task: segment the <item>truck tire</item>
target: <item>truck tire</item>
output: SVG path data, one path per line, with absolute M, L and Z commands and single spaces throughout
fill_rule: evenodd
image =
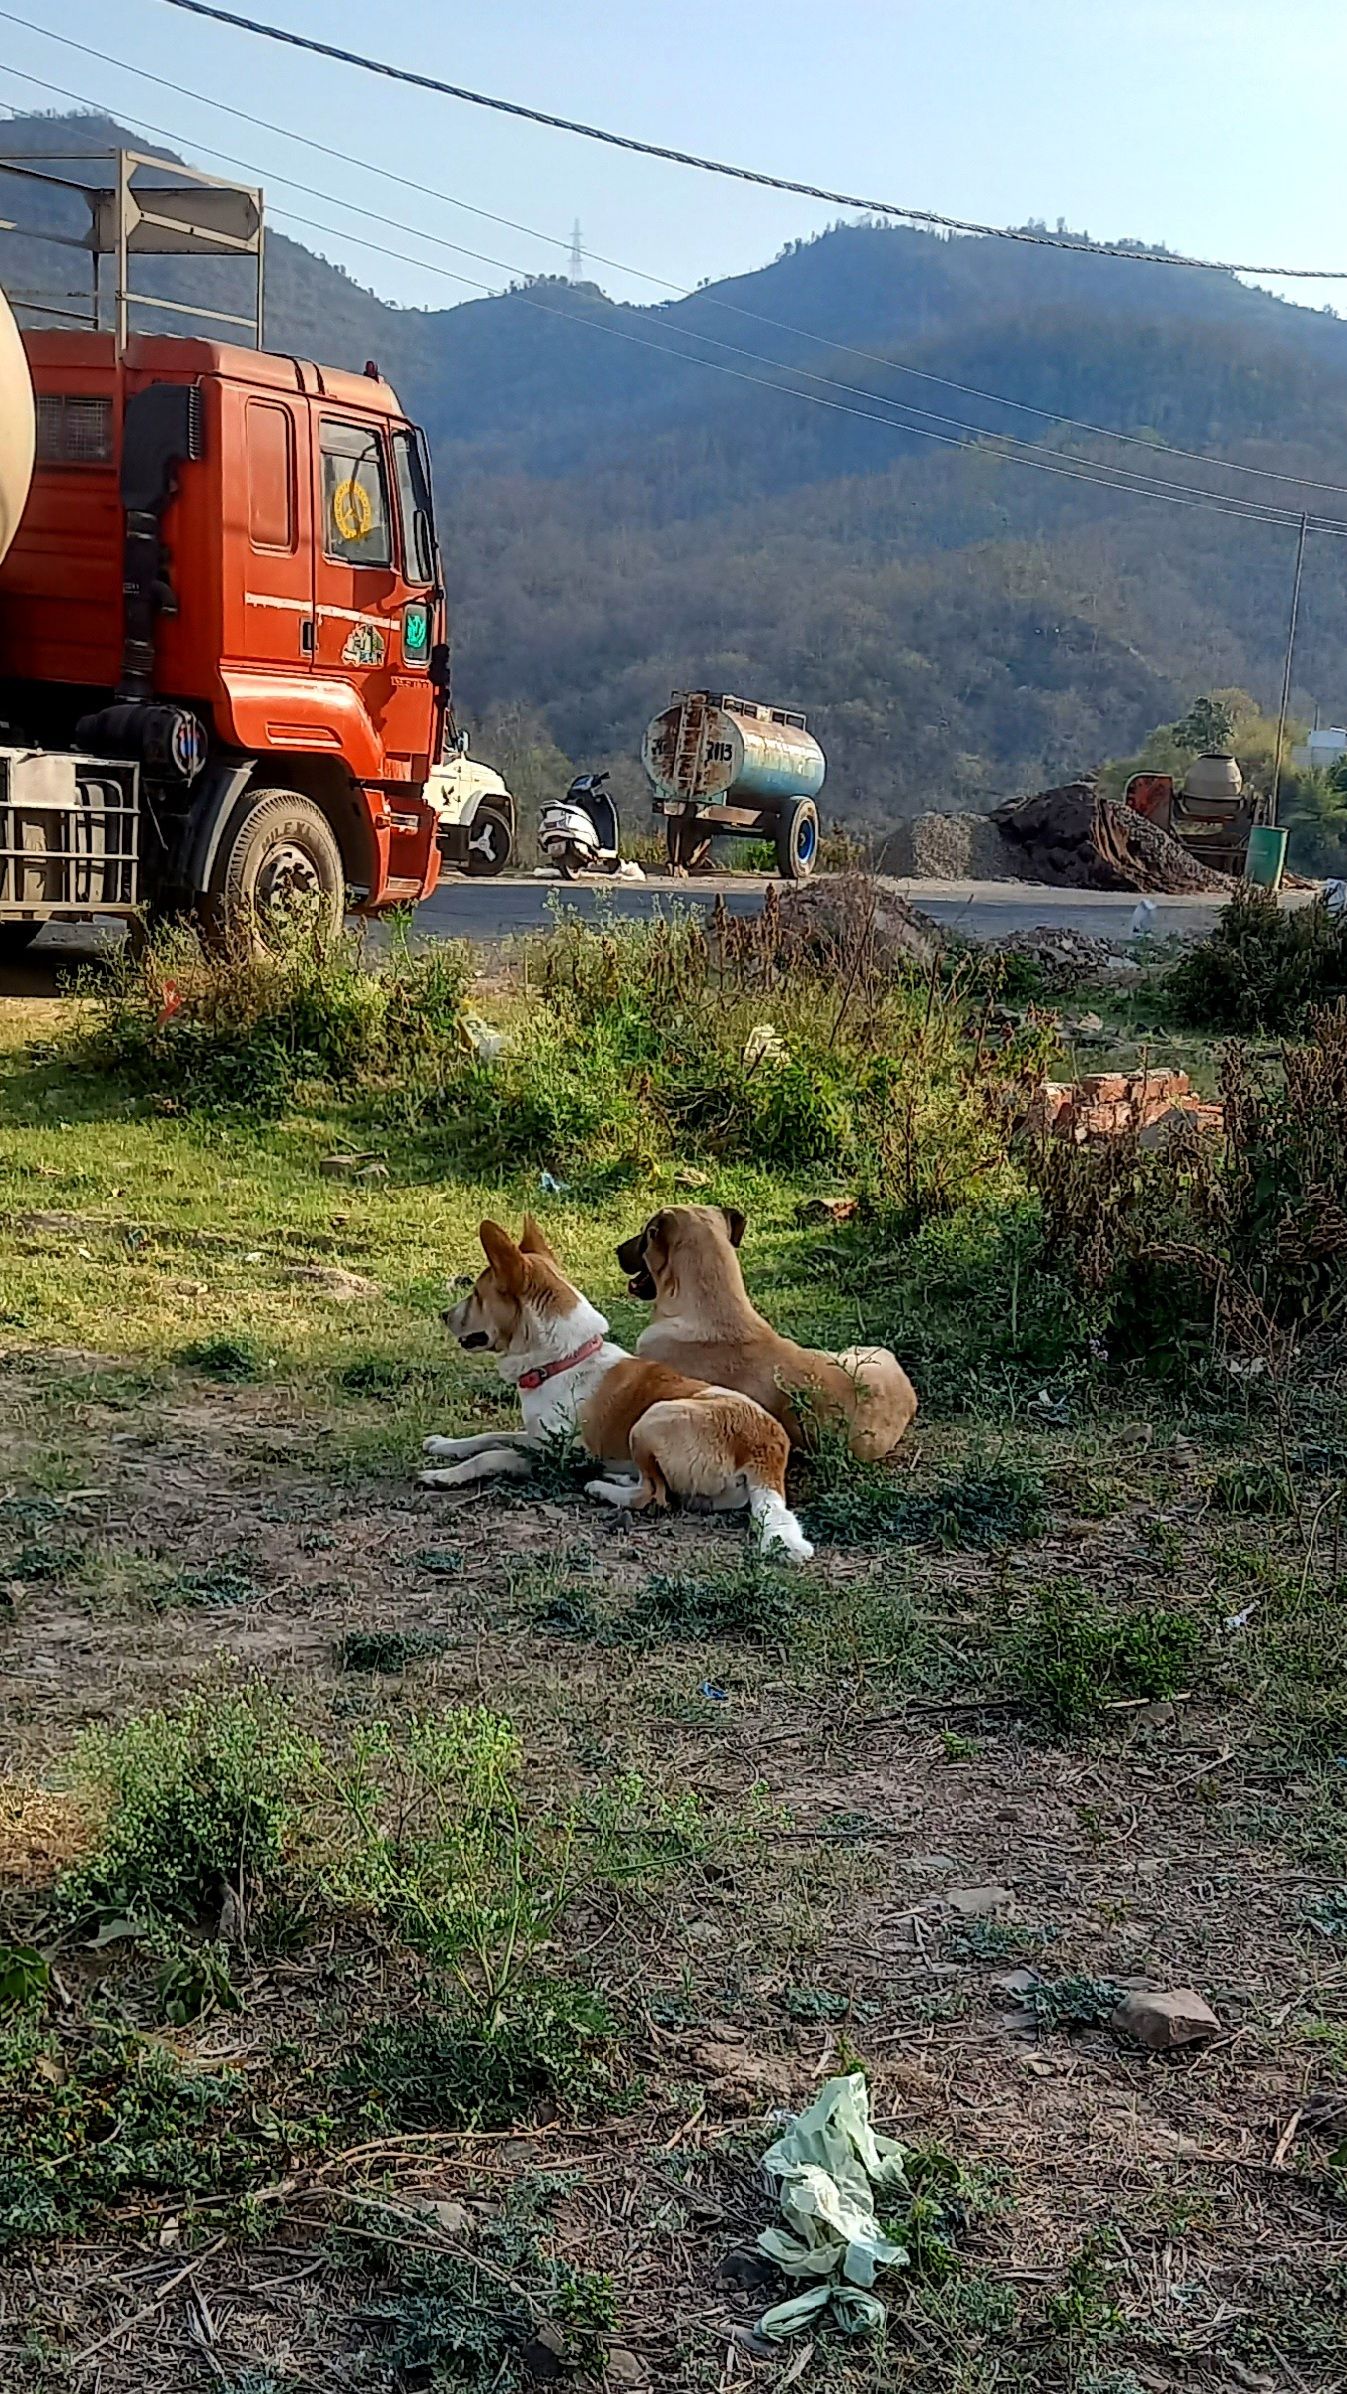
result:
M 498 807 L 483 804 L 478 809 L 469 829 L 466 869 L 470 877 L 493 876 L 501 872 L 510 861 L 513 847 L 512 827 L 506 814 Z
M 252 918 L 263 946 L 271 910 L 289 900 L 315 903 L 321 935 L 334 939 L 341 929 L 345 908 L 345 877 L 340 849 L 325 816 L 311 799 L 284 789 L 251 790 L 225 834 L 213 865 L 205 912 L 212 929 L 227 928 L 231 919 Z
M 776 851 L 778 871 L 782 879 L 801 882 L 811 874 L 817 859 L 819 840 L 819 819 L 813 799 L 801 798 L 783 810 L 776 829 Z
M 36 940 L 44 926 L 41 922 L 14 921 L 0 924 L 0 963 L 14 962 L 29 949 Z

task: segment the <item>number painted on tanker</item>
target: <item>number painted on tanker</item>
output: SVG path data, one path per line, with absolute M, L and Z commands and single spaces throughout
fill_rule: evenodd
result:
M 353 476 L 337 484 L 332 491 L 331 511 L 334 527 L 343 540 L 354 543 L 364 540 L 369 534 L 373 523 L 373 504 L 367 492 Z

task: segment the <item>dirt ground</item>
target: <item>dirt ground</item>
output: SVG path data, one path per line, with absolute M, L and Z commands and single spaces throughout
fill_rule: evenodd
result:
M 982 1682 L 974 1659 L 988 1619 L 1060 1574 L 1233 1614 L 1274 1568 L 1277 1529 L 1214 1537 L 1200 1459 L 1161 1451 L 1135 1420 L 1089 1432 L 1089 1476 L 1107 1495 L 1082 1512 L 1071 1434 L 1038 1441 L 1054 1493 L 1048 1529 L 1009 1553 L 825 1553 L 807 1640 L 626 1642 L 573 1630 L 576 1591 L 594 1619 L 640 1617 L 651 1575 L 735 1560 L 741 1533 L 729 1522 L 612 1520 L 572 1501 L 445 1497 L 331 1468 L 325 1422 L 281 1391 L 176 1380 L 122 1387 L 115 1357 L 12 1357 L 0 1388 L 0 1505 L 11 1611 L 0 1629 L 0 1896 L 47 1881 L 84 1834 L 64 1768 L 77 1732 L 174 1701 L 188 1687 L 260 1677 L 327 1739 L 390 1708 L 486 1702 L 514 1719 L 538 1784 L 584 1787 L 632 1770 L 699 1802 L 726 1835 L 673 1882 L 579 1910 L 557 1931 L 566 1963 L 602 1988 L 624 2020 L 632 2091 L 609 2117 L 554 2117 L 507 2133 L 334 2131 L 254 2187 L 248 2233 L 212 2230 L 210 2204 L 135 2203 L 83 2240 L 13 2251 L 0 2294 L 0 2386 L 167 2390 L 600 2382 L 603 2360 L 559 2361 L 545 2334 L 489 2377 L 388 2373 L 369 2287 L 393 2266 L 466 2254 L 508 2293 L 524 2205 L 545 2254 L 612 2282 L 602 2337 L 608 2383 L 651 2388 L 834 2387 L 1267 2390 L 1347 2384 L 1347 2221 L 1334 2154 L 1347 2113 L 1347 1969 L 1341 1944 L 1313 1925 L 1340 1873 L 1338 1764 L 1275 1752 L 1229 1689 L 1116 1707 L 1098 1737 L 1047 1743 Z M 876 2122 L 908 2146 L 940 2149 L 966 2175 L 958 2273 L 897 2288 L 882 2351 L 819 2336 L 764 2354 L 751 2329 L 764 2300 L 746 2256 L 772 2211 L 757 2164 L 774 2112 L 803 2107 L 830 2073 L 864 2062 Z M 407 2009 L 406 1961 L 385 1943 L 351 1953 L 327 1935 L 283 1960 L 240 1958 L 241 2008 L 162 2035 L 190 2064 L 269 2086 L 371 2019 Z M 1059 2024 L 1038 1989 L 1078 1980 L 1200 1989 L 1221 2021 L 1207 2044 L 1149 2054 L 1107 2025 Z M 431 1634 L 425 1657 L 389 1678 L 339 1667 L 340 1640 L 371 1629 Z M 122 2018 L 119 1983 L 85 1953 L 62 1965 L 71 1997 Z M 218 1605 L 166 1598 L 186 1572 L 233 1592 Z M 911 1454 L 918 1467 L 958 1441 L 935 1430 Z

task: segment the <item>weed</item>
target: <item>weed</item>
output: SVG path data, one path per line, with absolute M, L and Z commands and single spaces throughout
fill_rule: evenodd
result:
M 243 1694 L 194 1695 L 175 1712 L 157 1711 L 111 1730 L 89 1729 L 75 1752 L 75 1776 L 103 1810 L 101 1836 L 94 1851 L 62 1876 L 57 1892 L 60 1910 L 74 1921 L 108 1913 L 194 1924 L 218 1914 L 225 1892 L 255 1889 L 277 1870 L 291 1810 L 291 1797 L 306 1751 L 263 1689 Z
M 1043 1980 L 1026 1990 L 1024 2000 L 1041 2028 L 1049 2030 L 1075 2026 L 1099 2026 L 1105 2024 L 1125 1998 L 1125 1990 L 1114 1981 L 1077 1974 L 1067 1974 L 1055 1980 Z
M 179 1350 L 176 1359 L 181 1365 L 208 1377 L 228 1383 L 253 1382 L 263 1377 L 269 1368 L 267 1360 L 254 1340 L 246 1336 L 222 1336 L 188 1344 Z
M 783 2007 L 791 2019 L 804 2024 L 836 2023 L 850 2016 L 852 2005 L 848 1996 L 826 1988 L 805 1986 L 786 1988 L 781 1998 Z
M 232 1979 L 227 1952 L 221 1945 L 207 1945 L 196 1948 L 180 1948 L 168 1954 L 159 1971 L 156 1990 L 160 2016 L 172 2026 L 183 2027 L 213 2011 L 236 2012 L 242 2008 L 240 1997 Z
M 949 1949 L 952 1954 L 987 1962 L 1003 1961 L 1041 1947 L 1050 1935 L 1050 1931 L 1032 1929 L 1017 1923 L 975 1917 L 966 1922 L 949 1939 Z
M 186 1609 L 225 1610 L 255 1601 L 262 1592 L 260 1585 L 246 1569 L 223 1563 L 181 1570 L 150 1590 L 147 1599 L 151 1609 L 158 1612 Z
M 807 1519 L 812 1532 L 833 1544 L 866 1546 L 896 1542 L 933 1545 L 945 1549 L 994 1549 L 1031 1538 L 1041 1529 L 1044 1516 L 1043 1482 L 1034 1472 L 1011 1466 L 993 1465 L 983 1469 L 949 1477 L 928 1490 L 915 1490 L 874 1469 L 854 1465 L 852 1480 L 823 1488 L 808 1502 Z
M 1108 2264 L 1110 2256 L 1099 2239 L 1089 2239 L 1068 2265 L 1061 2290 L 1048 2296 L 1043 2305 L 1044 2320 L 1050 2332 L 1079 2347 L 1114 2341 L 1127 2330 L 1126 2316 L 1112 2299 Z
M 1077 1732 L 1096 1722 L 1110 1701 L 1143 1700 L 1172 1696 L 1187 1687 L 1206 1642 L 1202 1624 L 1190 1615 L 1164 1607 L 1145 1607 L 1126 1612 L 1107 1610 L 1076 1583 L 1063 1583 L 1042 1595 L 1035 1613 L 1013 1632 L 1006 1657 L 1011 1679 L 1029 1711 L 1056 1735 Z
M 21 2012 L 35 2006 L 45 1995 L 51 1983 L 51 1966 L 36 1948 L 0 1945 L 0 2016 Z
M 984 2168 L 966 2166 L 937 2146 L 914 2146 L 904 2152 L 904 2170 L 910 2194 L 907 2209 L 900 2216 L 894 2233 L 907 2248 L 912 2279 L 933 2287 L 940 2287 L 962 2270 L 961 2244 L 973 2222 L 999 2206 L 1000 2196 L 994 2173 Z
M 652 1574 L 646 1584 L 645 1598 L 633 1618 L 633 1630 L 668 1639 L 724 1639 L 754 1643 L 775 1643 L 785 1637 L 799 1603 L 798 1578 L 756 1556 L 749 1556 L 734 1564 L 689 1572 Z
M 578 2110 L 612 2093 L 616 2022 L 602 1999 L 575 1985 L 540 1983 L 515 1986 L 489 2019 L 463 1999 L 439 2009 L 422 2008 L 411 2018 L 383 2023 L 365 2033 L 344 2071 L 341 2083 L 365 2096 L 390 2126 L 400 2130 L 458 2128 L 501 2129 L 532 2117 L 542 2103 Z
M 298 913 L 289 922 L 269 924 L 268 947 L 260 950 L 247 923 L 207 953 L 189 930 L 167 929 L 155 934 L 140 952 L 120 951 L 90 984 L 86 1017 L 70 1035 L 64 1051 L 79 1070 L 116 1074 L 136 1088 L 162 1092 L 167 1105 L 267 1117 L 281 1113 L 302 1080 L 320 1080 L 347 1091 L 411 1072 L 433 1081 L 460 1058 L 460 1009 L 469 968 L 465 950 L 437 941 L 413 951 L 404 937 L 371 962 L 357 937 L 328 942 Z
M 1290 1517 L 1296 1510 L 1295 1492 L 1285 1468 L 1253 1460 L 1244 1460 L 1231 1465 L 1218 1474 L 1212 1484 L 1210 1493 L 1213 1509 L 1235 1516 Z
M 240 2078 L 186 2070 L 161 2042 L 122 2041 L 104 2030 L 66 2050 L 28 2030 L 0 2034 L 0 2095 L 7 2127 L 0 2159 L 0 2247 L 26 2238 L 73 2234 L 110 2205 L 131 2196 L 171 2196 L 175 2202 L 241 2191 L 258 2172 L 274 2174 L 280 2151 L 295 2140 L 293 2132 L 266 2112 Z
M 411 1664 L 435 1657 L 444 1651 L 448 1641 L 443 1633 L 431 1631 L 358 1630 L 347 1633 L 337 1645 L 337 1662 L 341 1670 L 380 1674 L 399 1674 Z
M 464 1557 L 461 1549 L 429 1548 L 418 1550 L 414 1558 L 415 1569 L 432 1577 L 455 1577 L 462 1570 Z

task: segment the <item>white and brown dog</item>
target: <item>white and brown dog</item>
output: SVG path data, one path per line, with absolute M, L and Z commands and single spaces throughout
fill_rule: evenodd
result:
M 779 1423 L 754 1399 L 635 1356 L 608 1340 L 606 1319 L 564 1277 L 551 1248 L 532 1217 L 526 1215 L 519 1243 L 494 1221 L 483 1221 L 479 1234 L 487 1262 L 468 1295 L 443 1318 L 464 1350 L 494 1353 L 501 1375 L 519 1390 L 523 1431 L 425 1440 L 425 1452 L 444 1466 L 419 1473 L 422 1485 L 452 1489 L 500 1476 L 526 1477 L 548 1437 L 575 1435 L 606 1472 L 587 1484 L 587 1494 L 611 1505 L 635 1510 L 666 1504 L 670 1495 L 703 1500 L 717 1510 L 749 1509 L 761 1548 L 803 1564 L 813 1552 L 784 1496 L 789 1440 Z

